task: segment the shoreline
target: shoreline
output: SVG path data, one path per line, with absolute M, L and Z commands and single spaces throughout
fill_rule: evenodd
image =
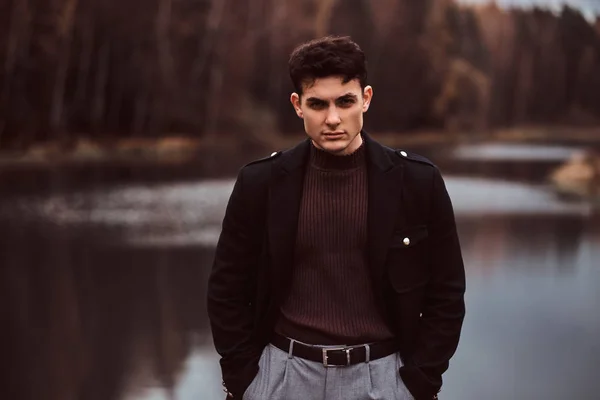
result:
M 50 142 L 37 144 L 22 152 L 14 152 L 0 151 L 0 167 L 28 167 L 54 165 L 122 163 L 141 166 L 145 164 L 184 164 L 197 161 L 203 157 L 216 154 L 233 156 L 251 153 L 264 154 L 288 148 L 306 138 L 303 134 L 288 135 L 274 134 L 267 134 L 260 137 L 253 134 L 239 140 L 228 137 L 223 140 L 213 135 L 196 138 L 185 135 L 170 135 L 155 139 L 145 138 L 121 139 L 105 144 L 86 138 L 81 138 L 69 149 L 62 149 L 58 142 Z M 396 148 L 453 145 L 464 143 L 493 142 L 518 143 L 539 143 L 558 142 L 568 144 L 583 144 L 600 148 L 600 127 L 572 127 L 550 126 L 548 127 L 521 127 L 501 129 L 483 133 L 455 133 L 443 131 L 427 131 L 404 133 L 372 133 L 375 139 L 388 146 Z

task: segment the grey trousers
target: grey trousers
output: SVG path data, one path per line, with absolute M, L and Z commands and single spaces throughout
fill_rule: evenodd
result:
M 325 368 L 322 363 L 311 361 L 296 357 L 289 357 L 287 353 L 272 345 L 268 345 L 263 351 L 259 363 L 259 372 L 246 391 L 242 400 L 414 400 L 400 378 L 398 370 L 403 365 L 398 353 L 376 360 L 344 367 Z

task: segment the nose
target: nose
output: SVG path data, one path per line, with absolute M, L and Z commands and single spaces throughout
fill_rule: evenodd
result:
M 325 123 L 330 127 L 335 127 L 341 123 L 341 120 L 338 112 L 336 107 L 334 106 L 333 106 L 329 108 L 326 119 Z

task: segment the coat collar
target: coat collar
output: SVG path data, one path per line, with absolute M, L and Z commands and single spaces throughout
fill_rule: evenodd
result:
M 302 196 L 304 176 L 311 144 L 310 139 L 306 139 L 295 147 L 282 153 L 272 164 L 272 175 L 269 196 L 268 229 L 269 252 L 271 257 L 271 265 L 274 282 L 280 282 L 274 289 L 279 296 L 285 295 L 288 291 L 291 280 L 299 213 Z M 369 266 L 377 294 L 382 292 L 379 287 L 389 244 L 398 217 L 398 210 L 404 209 L 400 205 L 402 194 L 402 162 L 394 151 L 383 146 L 371 138 L 365 131 L 361 132 L 367 150 L 368 187 L 367 246 Z
M 274 166 L 275 170 L 279 169 L 285 173 L 290 173 L 298 169 L 304 169 L 310 152 L 311 141 L 308 138 L 290 149 L 281 153 L 280 157 L 274 161 Z M 388 149 L 376 141 L 366 132 L 362 130 L 361 134 L 365 143 L 367 154 L 367 161 L 370 166 L 376 168 L 384 173 L 398 164 L 392 157 L 395 155 L 392 149 Z

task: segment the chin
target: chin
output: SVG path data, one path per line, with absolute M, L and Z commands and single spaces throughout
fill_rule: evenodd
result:
M 321 143 L 320 145 L 323 150 L 333 154 L 339 154 L 345 152 L 349 145 L 349 143 L 345 142 L 340 143 L 328 142 L 324 142 L 326 143 Z

